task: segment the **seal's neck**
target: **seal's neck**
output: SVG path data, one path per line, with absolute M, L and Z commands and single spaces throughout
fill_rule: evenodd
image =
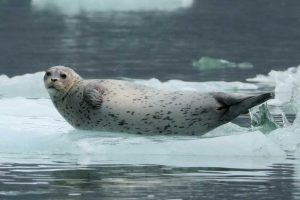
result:
M 70 91 L 79 84 L 79 83 L 82 79 L 79 77 L 78 79 L 74 80 L 74 82 L 70 85 L 71 86 L 67 88 L 65 92 L 62 96 L 63 97 L 61 97 L 63 101 L 65 97 L 69 95 Z

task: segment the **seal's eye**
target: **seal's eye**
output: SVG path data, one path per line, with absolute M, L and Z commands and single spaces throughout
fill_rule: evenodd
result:
M 63 79 L 65 79 L 67 77 L 66 74 L 62 74 L 59 76 Z
M 46 72 L 46 76 L 51 76 L 51 72 Z

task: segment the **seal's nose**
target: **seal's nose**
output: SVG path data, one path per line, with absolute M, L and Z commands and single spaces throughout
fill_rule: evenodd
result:
M 51 81 L 54 82 L 58 80 L 58 79 L 55 78 L 51 78 Z

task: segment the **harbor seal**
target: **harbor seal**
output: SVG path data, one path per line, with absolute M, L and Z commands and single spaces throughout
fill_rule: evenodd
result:
M 248 109 L 264 102 L 272 97 L 271 93 L 267 93 L 253 96 L 237 95 L 217 92 L 209 93 L 204 93 L 188 91 L 161 91 L 153 88 L 135 84 L 129 81 L 105 79 L 94 79 L 86 80 L 80 77 L 75 71 L 70 68 L 61 66 L 56 66 L 48 69 L 45 74 L 44 79 L 45 86 L 48 91 L 53 103 L 61 115 L 74 127 L 79 129 L 92 130 L 115 132 L 123 132 L 141 134 L 202 135 L 211 130 L 234 119 L 240 114 L 247 113 Z

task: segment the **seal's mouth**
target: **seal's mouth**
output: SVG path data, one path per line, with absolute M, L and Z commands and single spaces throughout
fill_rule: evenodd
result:
M 48 89 L 52 89 L 57 90 L 56 86 L 55 88 L 54 85 L 51 85 L 46 88 Z

